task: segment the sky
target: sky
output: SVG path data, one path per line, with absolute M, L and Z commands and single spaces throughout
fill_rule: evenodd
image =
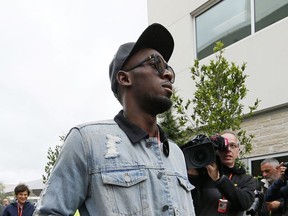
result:
M 47 151 L 50 146 L 53 150 L 56 145 L 61 143 L 59 136 L 65 136 L 71 127 L 86 122 L 113 118 L 122 107 L 113 95 L 110 89 L 109 73 L 108 69 L 113 56 L 122 43 L 135 41 L 148 24 L 146 0 L 108 0 L 104 1 L 86 0 L 11 0 L 7 1 L 3 0 L 0 4 L 0 165 L 0 182 L 7 184 L 16 184 L 41 179 L 47 162 Z

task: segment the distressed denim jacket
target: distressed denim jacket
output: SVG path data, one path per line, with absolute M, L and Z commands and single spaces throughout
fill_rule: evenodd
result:
M 190 191 L 194 188 L 188 181 L 184 157 L 179 147 L 171 141 L 167 142 L 165 155 L 159 144 L 156 137 L 150 137 L 144 131 L 137 127 L 124 118 L 121 111 L 114 120 L 85 124 L 71 129 L 65 141 L 63 148 L 37 205 L 34 215 L 73 215 L 78 207 L 81 216 L 144 216 L 165 215 L 194 216 L 194 208 Z M 163 131 L 160 139 L 163 140 Z

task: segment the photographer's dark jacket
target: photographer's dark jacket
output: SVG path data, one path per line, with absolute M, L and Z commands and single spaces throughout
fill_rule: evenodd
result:
M 283 199 L 283 203 L 285 204 L 281 204 L 282 215 L 287 216 L 288 216 L 287 204 L 288 202 L 288 191 L 287 180 L 283 180 L 279 179 L 275 181 L 274 181 L 272 185 L 267 189 L 265 196 L 265 201 L 270 202 L 274 200 L 275 200 Z
M 196 214 L 198 216 L 216 216 L 220 215 L 233 216 L 242 216 L 245 211 L 251 206 L 254 200 L 254 192 L 256 185 L 255 179 L 250 175 L 246 174 L 246 170 L 242 168 L 238 169 L 234 168 L 230 168 L 223 166 L 223 174 L 218 181 L 214 182 L 207 174 L 205 174 L 195 177 L 190 176 L 189 181 L 196 187 L 192 192 Z M 228 200 L 228 204 L 226 213 L 221 213 L 217 212 L 219 199 L 224 199 Z
M 262 194 L 263 198 L 263 200 L 261 203 L 260 209 L 258 209 L 257 214 L 257 216 L 282 216 L 285 211 L 285 205 L 283 197 L 278 196 L 273 198 L 275 198 L 275 199 L 270 201 L 279 201 L 280 203 L 280 205 L 278 209 L 272 212 L 269 212 L 266 206 L 266 204 L 264 198 L 268 191 L 268 189 L 271 185 L 266 179 L 262 179 L 260 182 L 260 189 L 259 194 Z

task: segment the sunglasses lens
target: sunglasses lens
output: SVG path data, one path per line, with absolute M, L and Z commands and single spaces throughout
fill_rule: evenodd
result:
M 167 70 L 172 74 L 171 84 L 172 83 L 176 82 L 175 81 L 175 73 L 172 67 L 168 66 Z
M 160 56 L 156 56 L 155 63 L 156 68 L 159 73 L 162 74 L 164 73 L 166 66 L 165 62 L 164 61 Z
M 173 74 L 174 74 L 174 71 L 170 65 L 169 67 L 168 65 L 167 70 Z
M 155 67 L 159 74 L 164 74 L 165 70 L 168 70 L 172 75 L 171 83 L 174 83 L 175 79 L 175 74 L 173 69 L 171 68 L 173 67 L 168 66 L 168 64 L 159 56 L 154 56 L 154 63 Z

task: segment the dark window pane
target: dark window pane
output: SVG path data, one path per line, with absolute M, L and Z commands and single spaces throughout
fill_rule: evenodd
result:
M 258 31 L 282 19 L 288 16 L 288 0 L 255 0 L 255 22 L 256 20 L 255 26 L 255 30 Z
M 261 162 L 266 158 L 263 158 L 264 159 L 256 160 L 251 161 L 251 171 L 252 175 L 257 177 L 258 176 L 262 176 L 261 170 L 260 167 Z M 277 159 L 280 163 L 283 162 L 288 162 L 288 156 L 277 156 L 273 157 L 273 158 Z M 265 157 L 267 158 L 269 157 Z
M 226 0 L 220 2 L 208 10 L 201 14 L 196 17 L 196 36 L 197 58 L 201 59 L 213 53 L 213 48 L 216 42 L 220 40 L 227 46 L 236 42 L 246 37 L 251 34 L 251 15 L 250 0 Z

